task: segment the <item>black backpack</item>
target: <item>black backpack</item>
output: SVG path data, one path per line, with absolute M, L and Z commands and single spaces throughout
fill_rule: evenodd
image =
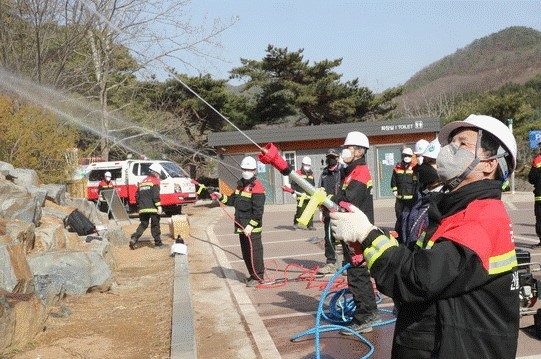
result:
M 69 214 L 64 223 L 67 228 L 68 226 L 80 236 L 88 235 L 96 232 L 96 228 L 92 222 L 83 214 L 76 208 L 72 213 Z

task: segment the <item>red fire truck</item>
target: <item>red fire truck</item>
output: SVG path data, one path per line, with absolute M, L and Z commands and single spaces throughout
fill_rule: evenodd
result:
M 112 180 L 119 196 L 126 208 L 128 212 L 137 212 L 137 205 L 135 196 L 138 188 L 138 183 L 144 179 L 150 173 L 149 168 L 152 163 L 158 163 L 163 169 L 161 173 L 160 199 L 164 212 L 168 215 L 179 214 L 183 205 L 197 201 L 196 188 L 196 181 L 192 180 L 187 173 L 179 166 L 175 163 L 170 161 L 148 160 L 128 160 L 124 161 L 97 162 L 89 164 L 86 169 L 87 188 L 86 195 L 87 200 L 98 201 L 98 184 L 104 177 L 105 172 L 110 172 L 112 176 Z

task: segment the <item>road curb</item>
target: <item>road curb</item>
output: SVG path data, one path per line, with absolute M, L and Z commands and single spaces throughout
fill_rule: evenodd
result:
M 189 277 L 188 260 L 187 255 L 175 255 L 173 295 L 172 325 L 171 344 L 171 348 L 170 359 L 196 359 L 197 355 L 192 304 L 192 294 Z

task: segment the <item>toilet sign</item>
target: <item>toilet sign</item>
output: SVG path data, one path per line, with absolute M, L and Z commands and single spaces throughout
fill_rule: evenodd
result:
M 529 137 L 530 147 L 531 149 L 538 148 L 539 142 L 541 142 L 541 130 L 533 130 L 529 132 Z

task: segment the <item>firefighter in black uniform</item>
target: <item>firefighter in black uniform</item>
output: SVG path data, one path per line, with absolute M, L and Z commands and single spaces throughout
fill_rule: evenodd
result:
M 359 242 L 371 273 L 380 291 L 400 303 L 395 330 L 392 353 L 392 358 L 489 358 L 510 359 L 516 356 L 520 315 L 518 274 L 515 269 L 517 264 L 511 221 L 501 200 L 502 182 L 515 170 L 517 149 L 515 139 L 506 125 L 492 117 L 481 115 L 470 115 L 466 120 L 449 123 L 440 130 L 439 137 L 442 147 L 437 159 L 437 170 L 441 180 L 445 182 L 445 191 L 431 204 L 426 238 L 413 249 L 399 245 L 395 239 L 374 226 L 363 212 L 355 208 L 349 213 L 331 213 L 331 227 L 336 236 L 348 242 Z
M 264 266 L 262 236 L 262 222 L 265 200 L 265 189 L 259 180 L 255 177 L 257 165 L 256 161 L 253 157 L 247 156 L 241 161 L 242 178 L 238 181 L 236 191 L 230 196 L 217 192 L 213 192 L 211 197 L 218 200 L 226 205 L 235 207 L 235 233 L 238 233 L 244 262 L 249 273 L 249 277 L 246 280 L 246 287 L 255 287 L 261 283 L 266 283 L 264 280 Z
M 114 185 L 112 181 L 112 177 L 111 172 L 107 171 L 104 174 L 104 178 L 99 182 L 98 187 L 98 192 L 99 210 L 102 212 L 108 212 L 108 205 L 106 200 L 102 193 L 103 190 L 112 189 L 114 188 Z
M 309 198 L 307 194 L 297 183 L 293 182 L 290 187 L 294 190 L 293 196 L 297 202 L 296 212 L 294 218 L 294 229 L 301 228 L 299 225 L 298 220 L 300 218 L 309 202 Z M 315 185 L 315 181 L 313 172 L 311 166 L 311 157 L 305 156 L 302 160 L 302 168 L 296 171 L 299 176 L 305 180 L 313 186 Z M 306 226 L 308 230 L 315 230 L 313 223 L 313 215 Z
M 167 247 L 161 240 L 160 220 L 160 216 L 162 213 L 162 209 L 160 201 L 160 180 L 161 166 L 156 163 L 152 163 L 149 168 L 151 174 L 138 184 L 138 190 L 136 196 L 139 209 L 139 215 L 140 223 L 135 233 L 131 237 L 129 244 L 130 249 L 134 249 L 137 242 L 147 228 L 150 222 L 152 236 L 154 240 L 155 246 L 158 249 Z
M 540 153 L 533 159 L 532 164 L 530 171 L 528 175 L 528 182 L 534 186 L 534 191 L 533 189 L 535 199 L 534 206 L 534 212 L 536 220 L 535 229 L 536 229 L 536 233 L 540 241 L 536 246 L 541 246 L 541 142 L 539 144 Z
M 331 200 L 336 203 L 343 201 L 363 209 L 373 223 L 374 217 L 371 175 L 365 160 L 365 154 L 369 147 L 368 138 L 360 131 L 349 132 L 345 140 L 341 156 L 347 166 L 344 170 L 344 176 L 340 190 L 336 196 L 332 196 Z M 374 291 L 368 270 L 364 265 L 353 265 L 353 253 L 347 244 L 342 243 L 344 257 L 347 262 L 352 264 L 351 268 L 347 270 L 348 287 L 351 291 L 356 308 L 353 315 L 354 319 L 348 328 L 359 333 L 367 333 L 373 330 L 372 325 L 380 320 L 377 315 L 377 308 Z M 339 334 L 346 335 L 352 335 L 351 331 L 343 330 Z
M 340 156 L 335 149 L 329 149 L 327 152 L 325 161 L 327 166 L 324 169 L 321 175 L 319 183 L 319 187 L 324 188 L 326 193 L 331 195 L 335 195 L 339 193 L 342 179 L 342 174 L 343 166 L 338 160 Z M 326 258 L 326 265 L 318 269 L 318 274 L 333 274 L 338 270 L 336 263 L 337 262 L 335 246 L 336 246 L 335 239 L 330 230 L 330 221 L 329 212 L 323 205 L 320 209 L 322 216 L 322 220 L 324 224 L 324 233 L 325 249 L 324 253 Z
M 416 193 L 418 189 L 418 183 L 416 166 L 412 165 L 412 160 L 413 152 L 411 148 L 404 148 L 402 151 L 402 160 L 394 167 L 391 179 L 391 189 L 396 199 L 395 204 L 395 213 L 396 217 L 395 230 L 398 234 L 400 238 L 404 238 L 402 231 L 402 224 L 408 216 L 410 211 L 416 200 Z

